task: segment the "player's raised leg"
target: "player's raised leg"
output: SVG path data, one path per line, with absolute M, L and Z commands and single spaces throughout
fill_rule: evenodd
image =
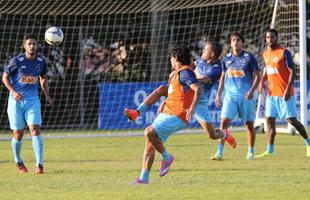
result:
M 135 122 L 137 118 L 139 115 L 144 113 L 154 104 L 159 100 L 161 96 L 167 96 L 168 92 L 168 86 L 160 85 L 162 86 L 160 86 L 150 94 L 149 94 L 143 102 L 143 103 L 140 104 L 137 109 L 134 110 L 126 108 L 124 109 L 124 113 L 125 115 L 130 121 Z

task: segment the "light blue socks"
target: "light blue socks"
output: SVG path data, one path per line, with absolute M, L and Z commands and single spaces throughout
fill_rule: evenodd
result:
M 147 105 L 143 103 L 142 104 L 141 103 L 137 109 L 138 110 L 140 114 L 145 113 L 150 107 Z
M 268 144 L 267 147 L 267 152 L 269 153 L 273 153 L 274 151 L 274 145 L 272 145 Z
M 13 136 L 11 143 L 14 157 L 14 159 L 16 163 L 21 162 L 22 162 L 21 156 L 20 153 L 21 155 L 22 140 L 18 140 L 20 141 L 16 140 Z
M 43 141 L 41 135 L 37 135 L 39 136 L 33 136 L 32 139 L 33 151 L 34 149 L 35 157 L 37 162 L 37 166 L 39 164 L 43 164 Z
M 253 154 L 254 154 L 254 147 L 248 147 L 248 153 Z
M 217 154 L 222 155 L 223 155 L 224 147 L 224 145 L 222 144 L 218 144 L 218 147 Z
M 147 169 L 142 169 L 141 172 L 141 174 L 139 178 L 141 180 L 148 182 L 149 180 L 150 171 L 146 170 Z
M 163 160 L 165 161 L 169 161 L 170 159 L 170 154 L 165 150 L 161 155 Z

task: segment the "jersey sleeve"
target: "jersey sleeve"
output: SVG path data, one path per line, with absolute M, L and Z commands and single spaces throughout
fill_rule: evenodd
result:
M 222 70 L 221 66 L 217 67 L 212 68 L 212 70 L 207 75 L 211 80 L 212 83 L 214 83 L 220 78 L 222 71 Z
M 189 69 L 180 71 L 179 77 L 180 75 L 180 81 L 182 85 L 187 85 L 185 86 L 190 87 L 191 84 L 195 83 L 199 82 L 198 81 L 193 71 L 191 70 L 187 70 Z
M 226 57 L 225 56 L 221 64 L 222 70 L 224 72 L 226 72 L 227 68 L 226 63 L 225 65 L 226 61 Z
M 45 59 L 43 59 L 42 66 L 42 70 L 40 74 L 40 76 L 45 76 L 47 72 L 47 64 Z
M 292 68 L 296 67 L 295 66 L 293 62 L 293 60 L 291 54 L 288 50 L 285 49 L 284 52 L 284 62 L 287 67 L 292 69 Z
M 5 67 L 4 72 L 8 74 L 10 76 L 15 75 L 13 74 L 17 73 L 18 70 L 16 60 L 15 62 L 15 58 L 12 58 L 9 62 L 9 64 Z
M 260 70 L 257 62 L 254 56 L 252 54 L 250 58 L 251 60 L 252 72 L 255 72 Z

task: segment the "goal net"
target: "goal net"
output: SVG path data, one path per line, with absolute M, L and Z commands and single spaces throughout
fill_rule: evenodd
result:
M 92 1 L 72 0 L 22 1 L 0 1 L 0 51 L 1 75 L 4 66 L 8 64 L 9 59 L 22 52 L 22 39 L 25 32 L 37 33 L 39 45 L 39 52 L 46 57 L 48 64 L 48 70 L 47 75 L 49 79 L 50 93 L 54 100 L 54 106 L 47 106 L 44 97 L 41 92 L 43 128 L 49 130 L 127 130 L 144 128 L 150 124 L 156 116 L 156 111 L 160 103 L 155 104 L 148 112 L 138 118 L 135 124 L 129 123 L 122 113 L 125 107 L 136 108 L 151 91 L 161 84 L 166 84 L 171 68 L 169 61 L 169 51 L 172 45 L 179 43 L 187 45 L 191 50 L 193 57 L 197 59 L 201 54 L 206 40 L 213 40 L 220 41 L 225 51 L 229 51 L 228 37 L 231 32 L 236 31 L 241 32 L 246 38 L 245 49 L 253 53 L 261 66 L 263 66 L 261 55 L 264 48 L 264 34 L 271 22 L 274 5 L 274 0 L 213 0 L 209 1 L 195 0 L 164 1 L 158 0 L 96 0 Z M 282 5 L 278 11 L 276 28 L 280 31 L 281 44 L 291 48 L 293 56 L 298 46 L 298 9 L 297 0 L 280 0 Z M 51 26 L 59 26 L 63 31 L 65 36 L 63 43 L 58 46 L 51 46 L 44 42 L 44 31 Z M 3 129 L 10 129 L 6 112 L 8 95 L 7 90 L 2 83 L 0 88 L 1 102 L 0 124 Z M 215 107 L 214 102 L 216 91 L 216 86 L 211 93 L 209 105 L 214 119 L 215 125 L 219 127 L 220 117 L 220 110 Z M 193 120 L 188 127 L 198 127 L 198 123 Z M 240 121 L 234 120 L 232 126 L 241 126 Z

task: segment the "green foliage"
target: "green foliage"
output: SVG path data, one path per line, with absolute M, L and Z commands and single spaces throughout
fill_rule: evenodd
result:
M 235 133 L 238 144 L 236 149 L 231 149 L 227 144 L 225 150 L 224 161 L 212 161 L 208 159 L 216 150 L 217 142 L 209 139 L 204 134 L 186 135 L 173 135 L 166 144 L 169 152 L 173 153 L 176 159 L 173 168 L 166 176 L 161 178 L 158 176 L 160 164 L 160 157 L 157 153 L 151 176 L 149 185 L 134 186 L 127 184 L 139 176 L 144 143 L 144 137 L 104 138 L 70 139 L 45 140 L 45 175 L 34 175 L 34 157 L 30 139 L 24 141 L 22 154 L 26 165 L 30 172 L 26 174 L 20 174 L 14 165 L 9 141 L 0 141 L 0 199 L 75 199 L 193 199 L 256 199 L 260 200 L 275 199 L 309 199 L 309 187 L 310 183 L 309 168 L 310 158 L 306 157 L 304 142 L 301 137 L 295 136 L 278 134 L 276 140 L 276 156 L 249 161 L 245 159 L 247 151 L 245 133 Z M 262 153 L 265 149 L 265 135 L 257 134 L 256 153 Z

